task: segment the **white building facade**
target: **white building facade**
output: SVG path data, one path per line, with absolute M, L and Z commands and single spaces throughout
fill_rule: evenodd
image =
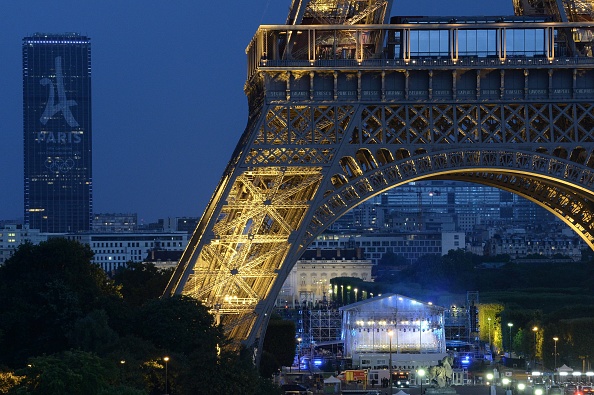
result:
M 361 249 L 355 250 L 348 250 L 337 249 L 333 250 L 325 250 L 307 251 L 302 258 L 298 260 L 285 281 L 277 299 L 277 305 L 287 305 L 293 308 L 304 303 L 315 305 L 322 302 L 331 300 L 332 292 L 330 280 L 339 277 L 351 277 L 358 278 L 364 281 L 372 281 L 371 276 L 373 265 L 370 260 L 363 257 Z
M 427 254 L 445 255 L 451 250 L 464 249 L 466 244 L 465 232 L 419 232 L 417 233 L 395 233 L 345 234 L 324 234 L 317 237 L 308 248 L 312 249 L 361 248 L 365 257 L 371 260 L 372 264 L 378 264 L 383 255 L 388 252 L 404 257 L 411 263 L 420 257 Z
M 188 233 L 184 232 L 141 232 L 137 233 L 92 233 L 70 234 L 66 235 L 67 238 L 89 245 L 95 255 L 93 259 L 94 263 L 100 265 L 102 269 L 109 273 L 124 265 L 128 262 L 143 262 L 150 252 L 156 249 L 170 251 L 183 251 L 188 243 Z
M 35 245 L 43 241 L 47 241 L 49 233 L 41 233 L 39 229 L 30 229 L 28 225 L 12 224 L 8 224 L 1 228 L 0 229 L 0 266 L 9 258 L 10 258 L 18 246 L 26 242 L 29 242 Z

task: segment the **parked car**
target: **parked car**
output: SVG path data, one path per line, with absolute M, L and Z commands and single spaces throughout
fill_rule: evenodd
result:
M 548 395 L 564 395 L 564 393 L 563 388 L 557 385 L 552 385 L 549 389 Z
M 578 395 L 578 389 L 576 385 L 570 384 L 565 387 L 565 395 Z

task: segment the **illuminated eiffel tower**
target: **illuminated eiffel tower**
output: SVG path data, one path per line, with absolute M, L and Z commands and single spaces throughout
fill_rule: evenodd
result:
M 277 294 L 294 264 L 312 240 L 348 210 L 385 190 L 418 180 L 450 179 L 477 183 L 513 192 L 549 210 L 571 227 L 590 247 L 594 247 L 594 74 L 592 1 L 552 0 L 514 0 L 515 16 L 439 18 L 390 18 L 391 0 L 293 0 L 286 25 L 261 25 L 247 48 L 248 72 L 245 90 L 249 100 L 249 122 L 164 294 L 187 294 L 202 301 L 237 343 L 258 350 Z

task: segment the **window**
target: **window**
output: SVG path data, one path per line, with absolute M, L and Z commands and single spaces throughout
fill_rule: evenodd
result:
M 459 56 L 467 56 L 488 57 L 497 55 L 497 49 L 496 30 L 489 29 L 491 30 L 459 30 L 458 35 L 458 52 Z
M 505 33 L 506 35 L 506 52 L 507 56 L 527 56 L 544 55 L 545 51 L 545 44 L 544 46 L 545 38 L 544 29 L 506 29 Z
M 428 31 L 422 30 L 412 30 L 410 33 L 410 53 L 412 57 L 446 56 L 449 56 L 449 31 L 445 30 L 432 30 Z

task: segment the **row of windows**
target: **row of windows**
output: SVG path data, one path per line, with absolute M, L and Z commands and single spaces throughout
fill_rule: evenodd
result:
M 504 239 L 503 239 L 501 243 L 503 245 L 509 244 L 510 245 L 521 245 L 526 244 L 524 245 L 529 245 L 532 243 L 533 245 L 537 245 L 541 244 L 544 246 L 572 246 L 573 242 L 568 240 L 566 241 L 560 241 L 550 242 L 548 241 L 532 242 L 524 240 L 512 239 L 514 240 Z
M 434 249 L 426 247 L 422 249 L 415 249 L 415 250 L 408 248 L 407 251 L 393 251 L 397 254 L 405 258 L 412 259 L 417 259 L 421 253 L 432 254 L 440 254 L 441 250 L 438 248 Z M 378 264 L 378 262 L 382 257 L 382 253 L 373 253 L 369 255 L 371 259 L 374 264 Z
M 545 55 L 548 38 L 545 29 L 506 29 L 504 38 L 496 29 L 474 30 L 461 30 L 457 30 L 457 48 L 459 56 L 477 56 L 482 57 L 497 56 L 500 51 L 504 51 L 508 54 L 521 54 L 526 56 Z M 449 30 L 409 31 L 410 56 L 447 56 L 451 53 L 453 38 Z
M 316 269 L 316 266 L 314 265 L 302 265 L 301 268 L 306 270 L 309 269 Z M 361 264 L 367 263 L 368 262 L 363 262 L 360 264 L 357 264 L 348 266 L 348 268 L 360 267 Z M 347 266 L 345 265 L 337 268 L 347 269 Z M 328 266 L 328 268 L 336 269 L 337 267 L 333 265 L 334 266 Z M 321 266 L 322 269 L 326 269 L 326 266 L 324 265 Z
M 93 259 L 96 261 L 113 261 L 126 262 L 127 260 L 126 256 L 97 256 Z
M 407 252 L 416 252 L 433 253 L 437 253 L 441 252 L 441 246 L 426 246 L 414 245 L 412 246 L 402 247 L 376 248 L 378 249 L 372 248 L 366 249 L 366 253 L 383 253 L 390 252 L 394 253 Z
M 120 242 L 93 242 L 93 248 L 104 247 L 124 247 L 124 243 Z M 167 241 L 169 242 L 160 242 L 161 247 L 182 247 L 182 242 L 173 242 Z M 126 247 L 140 247 L 141 242 L 131 242 L 133 243 L 128 242 Z M 153 247 L 156 242 L 144 242 L 144 247 Z
M 402 246 L 414 245 L 425 246 L 437 246 L 441 245 L 441 240 L 424 240 L 412 240 L 390 241 L 372 241 L 354 242 L 354 245 L 360 247 L 375 247 Z M 339 244 L 335 242 L 329 242 L 321 241 L 316 243 L 315 241 L 314 246 L 320 247 L 333 246 Z M 340 246 L 343 247 L 352 243 L 348 242 L 339 242 Z M 454 235 L 454 239 L 459 239 L 459 235 Z M 372 249 L 365 249 L 368 251 L 372 251 Z M 382 251 L 379 248 L 378 251 Z
M 112 250 L 108 249 L 100 249 L 98 250 L 94 250 L 95 255 L 96 254 L 126 254 L 137 255 L 141 255 L 143 251 L 141 250 L 136 250 L 116 249 Z

